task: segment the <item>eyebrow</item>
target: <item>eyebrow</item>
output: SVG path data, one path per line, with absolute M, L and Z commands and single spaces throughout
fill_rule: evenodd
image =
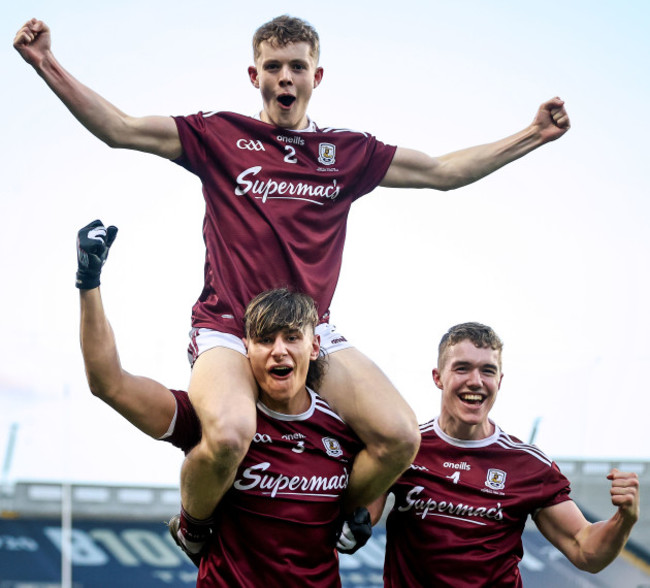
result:
M 472 362 L 461 360 L 457 360 L 452 362 L 450 366 L 451 368 L 464 367 L 470 367 L 474 365 Z M 497 364 L 487 363 L 477 365 L 481 369 L 487 368 L 491 368 L 497 370 L 498 368 Z

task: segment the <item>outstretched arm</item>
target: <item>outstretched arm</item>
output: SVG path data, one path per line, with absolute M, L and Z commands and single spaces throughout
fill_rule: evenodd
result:
M 81 317 L 80 322 L 80 341 L 88 381 L 91 392 L 118 412 L 143 432 L 157 439 L 167 432 L 176 410 L 176 401 L 169 389 L 151 379 L 132 375 L 122 368 L 113 332 L 104 311 L 99 285 L 99 274 L 117 230 L 114 226 L 105 229 L 99 220 L 79 230 L 77 286 L 80 290 Z
M 535 518 L 536 524 L 545 537 L 569 559 L 579 569 L 593 573 L 597 573 L 611 563 L 621 552 L 639 515 L 639 483 L 637 475 L 613 469 L 607 477 L 612 483 L 610 492 L 613 505 L 619 509 L 609 520 L 589 524 L 573 501 L 567 501 L 541 510 Z
M 20 54 L 36 71 L 76 118 L 94 135 L 111 147 L 132 149 L 147 152 L 169 159 L 174 159 L 182 155 L 182 148 L 175 122 L 171 117 L 159 116 L 133 117 L 126 114 L 95 92 L 78 81 L 58 63 L 51 50 L 51 39 L 50 30 L 44 22 L 32 18 L 19 30 L 14 39 L 14 47 Z
M 381 184 L 385 187 L 408 188 L 429 188 L 441 190 L 450 190 L 470 184 L 488 175 L 509 163 L 527 154 L 544 144 L 559 138 L 569 130 L 570 122 L 562 100 L 556 97 L 541 105 L 534 120 L 527 128 L 511 136 L 495 142 L 468 148 L 438 157 L 432 157 L 421 152 L 409 149 L 398 148 L 391 164 Z

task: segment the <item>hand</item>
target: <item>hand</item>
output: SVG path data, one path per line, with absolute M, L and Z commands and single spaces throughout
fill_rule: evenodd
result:
M 76 276 L 76 287 L 83 290 L 96 289 L 100 284 L 100 276 L 102 267 L 106 260 L 110 248 L 119 230 L 114 226 L 105 227 L 100 220 L 96 220 L 78 231 L 77 246 L 77 252 L 78 268 Z
M 564 102 L 558 96 L 547 101 L 540 106 L 533 123 L 534 126 L 537 126 L 544 143 L 558 139 L 570 129 L 570 121 L 567 113 L 564 107 Z
M 363 507 L 358 507 L 354 512 L 352 516 L 343 522 L 342 528 L 337 541 L 336 547 L 339 553 L 352 554 L 365 545 L 372 534 L 372 528 L 370 515 L 368 510 Z
M 36 19 L 30 19 L 17 33 L 13 42 L 13 46 L 27 62 L 33 66 L 39 65 L 42 61 L 46 53 L 50 51 L 51 45 L 50 30 L 45 23 Z
M 637 474 L 628 472 L 622 472 L 615 468 L 610 471 L 607 477 L 612 483 L 610 491 L 613 506 L 618 507 L 620 514 L 625 518 L 629 519 L 633 522 L 637 521 L 639 517 L 639 482 Z

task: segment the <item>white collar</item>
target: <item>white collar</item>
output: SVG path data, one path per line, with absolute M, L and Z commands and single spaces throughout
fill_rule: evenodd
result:
M 434 420 L 433 427 L 435 432 L 441 439 L 449 444 L 457 447 L 472 448 L 484 447 L 492 444 L 496 442 L 501 432 L 500 428 L 495 423 L 490 420 L 490 421 L 494 426 L 494 430 L 493 434 L 485 438 L 476 440 L 471 440 L 457 439 L 446 434 L 441 428 L 438 421 L 438 417 Z
M 317 132 L 317 127 L 314 121 L 307 115 L 308 120 L 308 124 L 306 128 L 302 129 L 286 129 L 294 132 Z M 261 112 L 253 116 L 253 118 L 259 121 L 264 122 L 261 118 Z M 269 123 L 264 123 L 267 124 Z
M 257 402 L 257 408 L 266 415 L 277 420 L 284 421 L 303 421 L 308 419 L 313 415 L 315 408 L 316 393 L 314 391 L 307 387 L 307 391 L 310 397 L 310 405 L 304 413 L 296 414 L 291 414 L 281 413 L 273 410 L 264 404 L 259 399 Z

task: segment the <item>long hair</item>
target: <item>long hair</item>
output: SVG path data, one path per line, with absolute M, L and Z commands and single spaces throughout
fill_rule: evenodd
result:
M 318 311 L 312 298 L 308 295 L 291 291 L 285 288 L 280 288 L 266 291 L 258 295 L 248 304 L 244 317 L 244 331 L 247 339 L 261 338 L 285 329 L 298 330 L 311 329 L 312 334 L 319 321 Z M 308 387 L 317 390 L 323 378 L 327 364 L 325 353 L 321 348 L 318 359 L 310 361 L 306 383 Z

